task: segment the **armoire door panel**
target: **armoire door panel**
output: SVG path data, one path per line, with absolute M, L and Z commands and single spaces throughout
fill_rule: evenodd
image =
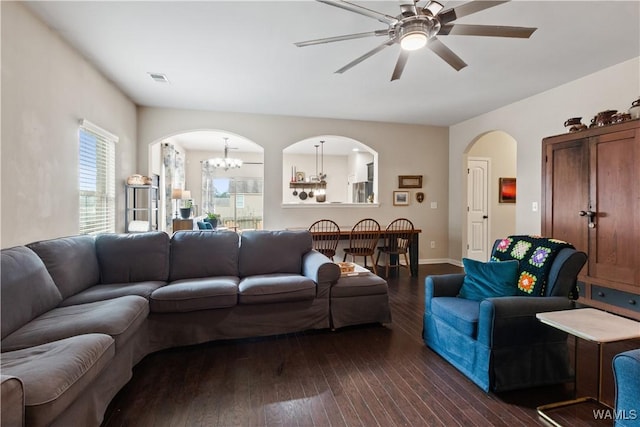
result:
M 640 195 L 639 184 L 640 176 L 638 172 L 640 153 L 639 142 L 635 137 L 635 132 L 628 131 L 615 133 L 591 139 L 591 173 L 590 193 L 593 209 L 596 213 L 594 220 L 595 227 L 589 229 L 589 271 L 591 276 L 630 284 L 635 283 L 638 267 L 640 240 L 637 219 L 640 214 L 636 209 Z
M 587 235 L 588 225 L 586 220 L 579 215 L 579 211 L 588 209 L 588 170 L 589 166 L 588 145 L 582 141 L 573 142 L 548 146 L 547 155 L 547 177 L 552 177 L 546 185 L 550 186 L 545 193 L 546 198 L 545 205 L 546 226 L 544 232 L 545 236 L 556 238 L 572 243 L 579 250 L 588 251 Z

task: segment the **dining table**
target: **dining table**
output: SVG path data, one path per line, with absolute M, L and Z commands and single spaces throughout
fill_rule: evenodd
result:
M 395 235 L 410 234 L 411 237 L 408 248 L 409 260 L 409 269 L 412 277 L 418 277 L 419 255 L 419 235 L 422 230 L 415 228 L 412 230 L 394 230 L 392 231 L 380 230 L 379 239 L 384 242 L 384 239 L 390 235 Z M 349 240 L 353 226 L 339 226 L 340 230 L 340 240 Z M 398 255 L 391 255 L 390 260 L 392 265 L 395 265 L 399 262 Z M 292 227 L 286 229 L 293 230 L 298 230 L 305 229 L 302 227 Z M 321 232 L 310 232 L 313 235 L 324 234 Z M 359 231 L 358 233 L 360 236 L 368 232 Z M 392 270 L 390 275 L 394 275 L 396 272 Z

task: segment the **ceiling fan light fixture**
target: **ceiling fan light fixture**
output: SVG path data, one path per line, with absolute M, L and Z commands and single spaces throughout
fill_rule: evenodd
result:
M 411 32 L 402 36 L 400 44 L 403 50 L 410 51 L 418 50 L 426 46 L 428 40 L 428 36 L 424 32 L 420 31 L 414 31 L 416 32 Z
M 229 151 L 228 142 L 228 138 L 225 137 L 224 152 L 224 158 L 212 158 L 207 160 L 208 164 L 216 168 L 220 168 L 226 170 L 231 169 L 241 168 L 244 162 L 240 159 L 228 157 L 228 149 Z

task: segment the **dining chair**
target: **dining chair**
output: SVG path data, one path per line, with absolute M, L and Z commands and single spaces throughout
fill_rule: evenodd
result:
M 346 261 L 347 256 L 350 254 L 354 262 L 358 256 L 364 257 L 364 266 L 367 267 L 367 257 L 370 257 L 372 262 L 372 270 L 377 276 L 377 269 L 376 264 L 373 258 L 378 240 L 379 240 L 381 228 L 379 224 L 376 220 L 369 218 L 360 221 L 351 229 L 348 247 L 344 249 L 345 254 L 344 255 L 343 261 Z
M 409 219 L 403 218 L 399 218 L 392 221 L 386 228 L 385 233 L 384 246 L 379 246 L 375 264 L 378 263 L 381 254 L 385 254 L 386 269 L 385 270 L 385 277 L 389 277 L 389 269 L 403 267 L 409 268 L 410 264 L 407 254 L 410 243 L 413 236 L 414 225 Z M 405 261 L 405 266 L 399 263 L 399 256 L 403 254 Z M 397 264 L 391 264 L 391 259 L 392 255 L 397 259 Z
M 340 228 L 334 221 L 327 219 L 322 219 L 313 223 L 309 228 L 312 235 L 313 245 L 313 249 L 314 249 L 323 254 L 332 260 L 336 253 L 336 251 L 340 238 Z

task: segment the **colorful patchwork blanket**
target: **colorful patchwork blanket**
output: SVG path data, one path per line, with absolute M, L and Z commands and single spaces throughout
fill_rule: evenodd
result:
M 536 296 L 543 296 L 545 293 L 549 271 L 556 255 L 562 248 L 574 248 L 574 246 L 566 242 L 559 240 L 530 235 L 514 235 L 501 240 L 496 247 L 491 257 L 491 261 L 519 260 L 518 282 L 517 286 L 521 295 Z M 577 295 L 576 290 L 572 290 L 573 295 Z

